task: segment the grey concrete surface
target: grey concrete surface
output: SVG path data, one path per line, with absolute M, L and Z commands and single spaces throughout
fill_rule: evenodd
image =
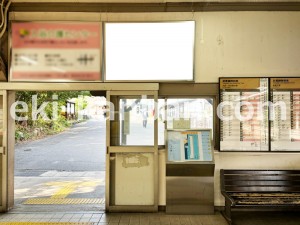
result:
M 50 198 L 63 189 L 64 184 L 69 183 L 75 183 L 75 188 L 64 198 L 95 198 L 100 199 L 105 197 L 105 119 L 92 119 L 85 122 L 77 124 L 61 134 L 55 135 L 43 139 L 15 145 L 15 201 L 14 212 L 66 212 L 91 211 L 104 210 L 104 205 L 95 204 L 81 205 L 27 205 L 23 204 L 26 200 L 36 198 Z
M 47 137 L 47 138 L 20 144 L 16 144 L 15 149 L 15 169 L 16 175 L 22 175 L 22 173 L 32 173 L 38 175 L 50 170 L 67 171 L 105 171 L 105 120 L 97 119 L 92 119 L 85 122 L 74 125 L 72 128 L 60 134 Z

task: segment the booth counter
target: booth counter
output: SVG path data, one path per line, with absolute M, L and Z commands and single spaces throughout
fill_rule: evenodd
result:
M 166 212 L 170 214 L 214 214 L 214 170 L 215 166 L 213 156 L 213 152 L 211 142 L 211 130 L 167 130 L 167 143 L 166 180 Z

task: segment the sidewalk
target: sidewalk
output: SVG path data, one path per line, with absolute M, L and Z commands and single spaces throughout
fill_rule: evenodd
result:
M 38 176 L 26 176 L 19 176 L 15 177 L 15 204 L 12 212 L 17 213 L 29 212 L 33 213 L 40 212 L 69 212 L 96 211 L 94 212 L 104 211 L 105 176 L 105 171 L 99 171 L 76 172 L 56 171 L 46 171 L 48 172 L 42 173 Z

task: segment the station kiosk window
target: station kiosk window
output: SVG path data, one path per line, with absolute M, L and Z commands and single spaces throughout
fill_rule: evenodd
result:
M 211 131 L 210 129 L 188 130 L 176 130 L 167 130 L 166 137 L 167 142 L 166 181 L 166 212 L 170 214 L 214 214 L 214 161 L 213 152 Z

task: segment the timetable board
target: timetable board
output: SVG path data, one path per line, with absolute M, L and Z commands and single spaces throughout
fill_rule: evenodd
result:
M 269 149 L 268 98 L 269 94 L 268 90 L 269 82 L 268 78 L 220 78 L 220 102 L 218 115 L 220 120 L 220 151 L 268 151 Z
M 167 158 L 169 162 L 176 162 L 197 161 L 213 161 L 213 155 L 211 134 L 211 130 L 167 130 L 167 136 L 168 156 Z
M 300 151 L 300 78 L 270 78 L 270 88 L 271 100 L 273 104 L 270 116 L 271 126 L 271 151 Z

